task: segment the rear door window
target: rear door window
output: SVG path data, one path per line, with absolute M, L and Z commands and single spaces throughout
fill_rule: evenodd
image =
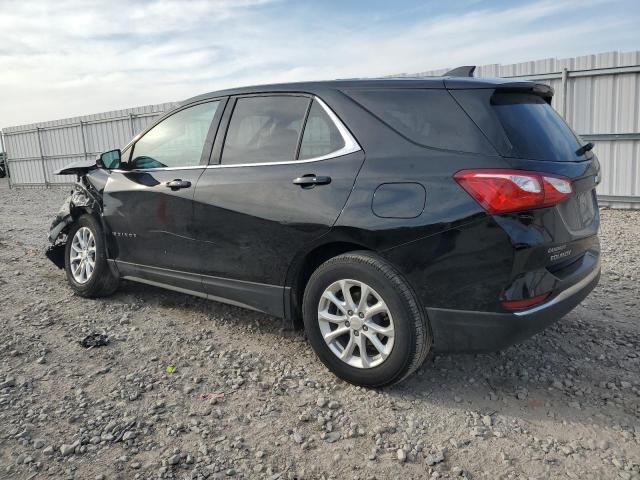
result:
M 495 155 L 495 151 L 482 133 L 445 89 L 364 89 L 362 90 L 349 90 L 345 92 L 366 109 L 404 137 L 420 145 L 434 148 Z
M 592 156 L 591 152 L 579 157 L 575 152 L 581 147 L 581 141 L 556 111 L 540 96 L 528 93 L 506 92 L 498 92 L 492 89 L 486 90 L 452 90 L 454 96 L 487 136 L 502 155 L 509 157 L 547 161 L 579 161 Z
M 278 162 L 296 160 L 297 148 L 303 123 L 310 101 L 307 97 L 275 95 L 273 96 L 243 97 L 237 100 L 229 125 L 222 153 L 222 164 L 244 164 Z

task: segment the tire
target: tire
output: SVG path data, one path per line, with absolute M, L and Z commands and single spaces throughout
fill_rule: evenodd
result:
M 112 271 L 107 262 L 104 235 L 99 221 L 93 216 L 88 214 L 84 214 L 77 219 L 72 225 L 68 233 L 67 242 L 65 248 L 65 270 L 68 283 L 76 294 L 80 296 L 90 298 L 108 296 L 115 292 L 119 285 L 119 278 Z M 74 275 L 71 256 L 74 251 L 73 247 L 77 232 L 82 229 L 88 229 L 94 241 L 95 251 L 95 257 L 88 255 L 94 259 L 94 267 L 90 275 L 86 275 L 86 279 L 78 278 L 78 274 Z
M 307 337 L 312 347 L 322 362 L 338 377 L 352 384 L 368 387 L 382 387 L 402 381 L 413 373 L 424 361 L 431 348 L 432 340 L 427 318 L 412 288 L 395 268 L 379 256 L 366 251 L 356 251 L 340 255 L 325 262 L 311 276 L 305 290 L 303 301 L 303 318 Z M 328 343 L 324 336 L 333 337 L 340 332 L 350 330 Z M 357 306 L 355 310 L 344 310 L 349 304 Z M 350 302 L 345 301 L 345 287 L 349 294 Z M 367 292 L 364 304 L 360 302 L 363 292 Z M 360 355 L 360 345 L 364 345 L 365 356 Z M 352 340 L 357 344 L 357 349 L 349 348 Z M 343 361 L 338 355 L 347 355 Z

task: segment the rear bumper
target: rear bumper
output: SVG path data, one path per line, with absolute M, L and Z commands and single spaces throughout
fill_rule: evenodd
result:
M 511 313 L 480 312 L 449 309 L 427 308 L 427 314 L 430 322 L 434 340 L 434 350 L 440 352 L 483 352 L 494 351 L 519 342 L 532 336 L 558 320 L 578 305 L 597 286 L 600 276 L 600 262 L 599 257 L 593 257 L 586 272 L 582 271 L 579 279 L 576 279 L 543 303 L 529 309 Z

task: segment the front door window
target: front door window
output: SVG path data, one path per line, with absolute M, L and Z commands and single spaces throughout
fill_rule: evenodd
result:
M 171 168 L 196 166 L 200 165 L 204 146 L 213 118 L 220 104 L 220 100 L 200 104 L 178 111 L 155 126 L 136 142 L 130 164 L 130 169 Z

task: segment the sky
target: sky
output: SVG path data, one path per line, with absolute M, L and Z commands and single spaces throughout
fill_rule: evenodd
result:
M 286 0 L 126 0 L 92 1 L 66 0 L 0 0 L 0 127 L 4 127 L 183 99 L 202 93 L 236 86 L 293 81 L 382 76 L 398 73 L 411 73 L 470 64 L 511 63 L 551 57 L 561 58 L 607 51 L 627 51 L 640 49 L 640 0 L 536 0 L 523 2 L 496 0 L 439 0 L 298 1 Z

